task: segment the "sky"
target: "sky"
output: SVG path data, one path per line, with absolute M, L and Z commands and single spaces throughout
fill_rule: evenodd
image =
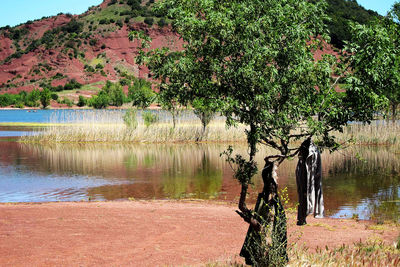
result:
M 29 20 L 41 19 L 44 16 L 51 16 L 56 15 L 61 12 L 63 13 L 80 14 L 86 11 L 91 6 L 100 4 L 103 0 L 0 0 L 0 28 L 7 25 L 14 26 Z M 395 0 L 360 0 L 356 1 L 367 9 L 376 10 L 380 15 L 385 15 L 390 8 L 394 4 Z
M 14 26 L 23 23 L 29 20 L 41 19 L 44 16 L 51 16 L 56 15 L 61 12 L 63 13 L 80 14 L 88 10 L 89 6 L 98 5 L 104 1 L 100 0 L 0 0 L 0 28 L 7 25 Z

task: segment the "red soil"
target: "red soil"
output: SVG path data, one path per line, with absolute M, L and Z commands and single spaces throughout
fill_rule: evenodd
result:
M 248 227 L 234 211 L 236 207 L 218 203 L 162 201 L 134 201 L 130 202 L 91 202 L 28 204 L 0 204 L 0 266 L 157 266 L 196 265 L 219 261 L 240 260 L 238 255 Z M 331 247 L 379 238 L 387 242 L 393 242 L 399 233 L 399 229 L 386 225 L 383 230 L 373 230 L 368 227 L 371 223 L 351 220 L 321 219 L 308 218 L 308 225 L 301 228 L 289 222 L 289 240 L 313 248 L 326 246 Z

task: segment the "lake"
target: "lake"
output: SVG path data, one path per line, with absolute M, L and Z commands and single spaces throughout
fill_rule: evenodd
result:
M 2 127 L 0 131 L 0 176 L 0 202 L 28 202 L 105 200 L 110 201 L 132 199 L 170 199 L 191 198 L 225 200 L 237 202 L 240 190 L 238 182 L 232 178 L 232 169 L 219 154 L 227 148 L 227 144 L 67 144 L 46 145 L 17 143 L 15 138 L 9 137 L 30 133 L 32 129 L 21 127 Z M 323 185 L 326 214 L 335 218 L 357 216 L 361 219 L 376 218 L 380 220 L 390 219 L 399 221 L 400 201 L 400 152 L 398 148 L 381 146 L 377 147 L 356 146 L 330 154 L 327 150 L 322 153 L 323 171 Z M 295 178 L 296 159 L 282 163 L 278 171 L 280 189 L 287 188 L 292 205 L 297 201 Z M 50 118 L 56 116 L 50 110 L 33 112 L 20 111 L 0 111 L 0 121 L 48 122 Z M 254 185 L 250 191 L 249 200 L 254 203 L 257 193 L 262 187 L 261 176 L 257 175 L 254 181 Z M 261 149 L 256 162 L 263 162 L 263 158 L 270 151 Z M 235 150 L 243 153 L 247 150 L 244 145 L 234 144 Z M 55 111 L 60 114 L 72 111 Z

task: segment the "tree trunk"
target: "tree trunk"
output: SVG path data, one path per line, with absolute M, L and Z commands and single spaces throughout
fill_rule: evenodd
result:
M 267 160 L 264 168 L 262 172 L 262 176 L 264 184 L 263 190 L 258 196 L 257 202 L 253 213 L 251 213 L 251 219 L 257 223 L 255 228 L 251 221 L 240 255 L 245 258 L 246 264 L 260 266 L 284 266 L 288 262 L 287 247 L 287 234 L 286 217 L 285 212 L 281 203 L 277 192 L 277 188 L 275 168 L 275 164 Z M 242 199 L 242 191 L 241 196 L 241 203 Z

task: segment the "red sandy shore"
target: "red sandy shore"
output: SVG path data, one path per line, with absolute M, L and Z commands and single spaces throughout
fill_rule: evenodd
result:
M 0 204 L 0 266 L 167 266 L 198 265 L 219 261 L 224 262 L 238 259 L 238 255 L 248 227 L 234 211 L 235 207 L 226 203 L 191 201 L 129 201 L 124 202 L 91 202 L 24 204 Z M 393 242 L 399 234 L 399 229 L 388 225 L 383 231 L 370 229 L 371 222 L 357 222 L 353 220 L 325 219 L 316 219 L 309 217 L 307 226 L 299 227 L 289 222 L 289 237 L 290 243 L 304 244 L 312 249 L 319 247 L 333 247 L 377 238 L 387 242 Z

